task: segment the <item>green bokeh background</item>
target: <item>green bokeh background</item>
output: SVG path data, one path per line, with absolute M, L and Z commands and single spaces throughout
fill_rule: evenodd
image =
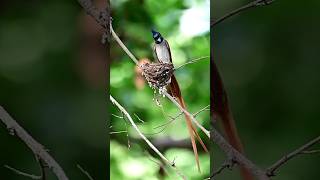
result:
M 320 103 L 320 70 L 319 52 L 320 31 L 319 16 L 320 2 L 316 0 L 305 1 L 289 0 L 280 0 L 267 7 L 251 9 L 224 22 L 213 29 L 213 45 L 216 63 L 221 72 L 230 100 L 235 119 L 248 156 L 252 160 L 262 167 L 267 167 L 286 153 L 291 151 L 320 134 Z M 272 179 L 279 180 L 319 179 L 319 155 L 307 155 L 296 158 L 280 169 L 278 175 Z M 211 5 L 212 18 L 216 18 L 249 2 L 248 0 L 228 1 L 216 0 Z M 217 177 L 217 179 L 239 179 L 237 171 L 226 171 Z M 217 165 L 223 161 L 225 157 L 217 148 L 215 159 Z
M 82 45 L 86 43 L 82 29 L 84 22 L 83 18 L 85 14 L 77 1 L 66 1 L 62 0 L 48 1 L 25 1 L 8 0 L 0 2 L 0 105 L 4 107 L 32 136 L 44 146 L 63 168 L 70 179 L 87 179 L 75 165 L 79 164 L 85 169 L 96 179 L 106 179 L 108 170 L 107 166 L 108 144 L 106 124 L 107 116 L 106 106 L 107 98 L 105 91 L 107 82 L 104 78 L 94 77 L 92 81 L 86 78 L 80 52 Z M 0 180 L 22 180 L 27 179 L 3 167 L 5 164 L 32 174 L 40 175 L 39 167 L 31 151 L 17 138 L 9 135 L 4 125 L 0 122 Z M 49 169 L 47 180 L 56 179 Z M 101 75 L 106 76 L 105 65 Z M 92 65 L 95 60 L 91 60 L 87 65 Z M 94 39 L 100 45 L 100 38 Z
M 148 0 L 143 1 L 111 1 L 112 7 L 113 25 L 116 32 L 129 49 L 139 59 L 146 58 L 153 60 L 152 48 L 153 38 L 152 40 L 151 28 L 158 30 L 168 41 L 171 47 L 173 62 L 176 67 L 190 60 L 205 56 L 209 56 L 210 52 L 209 17 L 209 1 L 201 0 L 166 0 L 162 1 Z M 168 115 L 175 116 L 180 112 L 175 106 L 165 98 L 159 97 L 162 107 L 157 106 L 154 100 L 154 91 L 146 85 L 143 89 L 137 89 L 135 82 L 135 66 L 133 62 L 118 45 L 114 40 L 111 46 L 111 57 L 112 61 L 110 79 L 111 93 L 115 99 L 127 109 L 141 130 L 149 138 L 153 140 L 170 138 L 176 140 L 183 140 L 189 137 L 185 122 L 182 116 L 165 128 L 163 132 L 157 134 L 149 135 L 158 132 L 162 129 L 155 129 L 155 127 L 163 124 L 170 120 Z M 110 131 L 128 131 L 128 138 L 127 133 L 113 134 L 111 138 L 110 154 L 111 158 L 111 179 L 144 179 L 148 180 L 153 179 L 179 179 L 170 168 L 166 168 L 167 172 L 163 177 L 159 172 L 160 168 L 158 164 L 152 161 L 151 159 L 159 161 L 159 157 L 153 153 L 146 153 L 147 146 L 144 141 L 136 141 L 140 138 L 132 127 L 123 120 L 113 116 L 110 122 L 112 126 Z M 185 66 L 175 72 L 176 76 L 189 111 L 193 113 L 210 104 L 210 84 L 209 57 L 196 63 Z M 200 158 L 202 170 L 202 174 L 198 174 L 193 154 L 192 149 L 170 148 L 161 152 L 170 160 L 175 160 L 177 167 L 181 169 L 185 175 L 191 179 L 203 179 L 209 175 L 209 155 L 201 151 Z M 201 33 L 190 35 L 181 30 L 181 17 L 185 16 L 188 10 L 198 8 L 204 14 L 204 18 L 198 20 L 206 21 L 207 30 Z M 209 111 L 204 111 L 197 118 L 205 127 L 209 128 Z M 110 107 L 111 112 L 116 115 L 122 115 L 115 107 Z M 195 27 L 196 23 L 190 19 L 189 25 Z M 208 139 L 201 132 L 201 136 L 208 144 Z M 145 123 L 139 121 L 134 114 L 138 115 Z M 199 18 L 199 14 L 193 13 L 193 17 Z M 128 149 L 128 140 L 130 146 Z

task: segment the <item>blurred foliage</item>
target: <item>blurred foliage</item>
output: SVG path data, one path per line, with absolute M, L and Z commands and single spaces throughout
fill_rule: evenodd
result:
M 80 57 L 80 45 L 85 42 L 79 37 L 83 37 L 81 28 L 84 23 L 80 18 L 85 15 L 77 1 L 56 0 L 52 1 L 10 1 L 0 1 L 0 105 L 4 107 L 22 126 L 52 154 L 66 172 L 70 179 L 87 179 L 75 165 L 79 164 L 85 169 L 96 179 L 105 179 L 107 175 L 106 151 L 107 143 L 107 134 L 105 125 L 107 116 L 106 111 L 106 105 L 105 82 L 93 83 L 85 80 Z M 2 167 L 6 164 L 32 174 L 40 174 L 39 166 L 30 150 L 17 138 L 9 135 L 4 125 L 0 122 L 0 140 L 1 144 L 0 163 L 0 179 L 13 180 L 27 179 Z M 56 179 L 48 169 L 48 179 Z M 99 42 L 100 38 L 95 40 Z
M 153 61 L 152 46 L 153 42 L 151 28 L 158 30 L 169 42 L 175 67 L 195 58 L 209 56 L 210 52 L 209 19 L 209 1 L 203 0 L 166 0 L 162 1 L 144 0 L 118 1 L 111 1 L 113 22 L 114 29 L 128 48 L 138 59 L 147 58 Z M 146 85 L 141 90 L 135 86 L 135 64 L 116 43 L 112 41 L 111 56 L 112 61 L 110 79 L 111 93 L 128 111 L 146 136 L 153 139 L 162 138 L 185 139 L 189 137 L 183 115 L 160 132 L 156 127 L 165 123 L 171 119 L 167 116 L 176 116 L 179 112 L 178 108 L 165 98 L 159 97 L 162 106 L 160 108 L 153 99 L 155 95 L 152 89 Z M 160 161 L 157 155 L 152 156 L 146 152 L 144 140 L 139 144 L 134 140 L 140 138 L 130 124 L 119 118 L 111 117 L 111 131 L 128 131 L 128 138 L 126 133 L 115 134 L 111 136 L 110 154 L 111 158 L 111 179 L 172 179 L 177 179 L 176 175 L 170 168 L 166 167 L 165 178 L 160 175 L 160 166 L 155 161 Z M 209 59 L 207 58 L 196 63 L 187 65 L 175 72 L 176 76 L 189 111 L 194 113 L 210 104 L 209 69 Z M 200 162 L 203 172 L 198 174 L 192 150 L 188 149 L 181 149 L 171 148 L 162 153 L 171 160 L 175 160 L 176 165 L 191 179 L 199 179 L 209 176 L 209 155 L 200 151 Z M 197 118 L 205 127 L 209 127 L 209 112 L 204 110 Z M 122 115 L 115 107 L 111 107 L 111 112 L 116 115 Z M 207 24 L 206 28 L 194 28 L 202 22 Z M 187 24 L 182 20 L 189 14 L 190 20 Z M 207 137 L 201 133 L 202 138 L 208 143 Z M 145 122 L 141 123 L 135 115 Z M 190 29 L 198 30 L 190 33 Z
M 266 167 L 287 153 L 319 135 L 320 125 L 320 113 L 319 108 L 320 104 L 320 67 L 319 54 L 320 30 L 319 17 L 320 1 L 312 0 L 303 2 L 296 0 L 279 0 L 266 7 L 252 9 L 229 19 L 213 29 L 213 45 L 216 63 L 221 72 L 230 100 L 235 119 L 248 156 L 262 167 Z M 296 158 L 280 169 L 278 175 L 273 179 L 284 180 L 319 179 L 319 155 L 311 155 Z M 215 19 L 236 8 L 249 2 L 249 0 L 228 1 L 218 0 L 210 6 Z M 220 174 L 217 179 L 239 179 L 238 173 L 234 171 Z M 217 165 L 223 161 L 225 157 L 218 149 L 214 149 L 216 153 L 215 160 Z

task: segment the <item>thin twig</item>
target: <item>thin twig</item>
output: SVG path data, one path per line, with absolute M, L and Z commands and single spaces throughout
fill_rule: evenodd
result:
M 308 151 L 303 151 L 299 153 L 301 154 L 313 154 L 320 153 L 320 150 L 310 150 Z
M 43 161 L 41 158 L 36 157 L 38 162 L 39 162 L 39 164 L 41 171 L 41 180 L 46 180 L 47 179 L 46 176 L 46 170 L 47 166 Z
M 229 18 L 244 11 L 252 8 L 255 7 L 263 6 L 271 4 L 275 0 L 256 0 L 254 1 L 249 3 L 228 13 L 217 20 L 211 22 L 211 27 L 213 27 Z
M 39 180 L 43 177 L 41 176 L 39 176 L 31 174 L 26 173 L 16 169 L 7 165 L 4 165 L 4 167 L 10 170 L 19 175 L 20 175 L 33 179 Z
M 155 127 L 153 128 L 156 129 L 162 127 L 167 126 L 177 119 L 179 117 L 185 112 L 181 111 L 179 114 L 174 117 L 172 117 L 168 116 L 172 119 L 171 120 L 165 123 Z M 211 105 L 207 105 L 207 106 L 201 109 L 192 115 L 195 117 L 202 112 L 207 110 L 211 110 L 207 108 Z
M 207 136 L 208 137 L 210 138 L 210 134 L 208 130 L 207 130 L 196 120 L 192 114 L 191 114 L 180 105 L 171 95 L 166 92 L 163 92 L 164 95 L 171 101 L 182 111 L 188 116 L 189 116 L 194 123 L 204 132 Z
M 276 171 L 283 165 L 291 159 L 301 154 L 304 154 L 300 152 L 302 152 L 309 149 L 311 147 L 316 144 L 320 142 L 320 136 L 319 136 L 307 143 L 290 153 L 284 156 L 267 169 L 267 175 L 270 176 L 275 176 Z
M 91 175 L 78 164 L 77 163 L 77 168 L 84 174 L 86 175 L 89 180 L 94 180 Z
M 123 108 L 110 94 L 110 101 L 126 116 L 128 120 L 139 135 L 149 146 L 155 153 L 157 153 L 162 160 L 167 163 L 168 166 L 172 167 L 175 171 L 181 178 L 186 179 L 186 178 L 176 166 L 171 162 L 155 147 L 141 132 L 133 120 L 130 115 L 126 110 L 127 109 Z
M 119 116 L 115 114 L 110 114 L 113 116 L 120 119 L 124 119 L 123 118 L 122 116 Z
M 199 114 L 204 111 L 208 111 L 211 110 L 207 108 L 211 106 L 209 105 L 208 105 L 206 106 L 195 113 L 192 115 L 195 117 Z
M 234 162 L 241 165 L 247 169 L 259 180 L 269 180 L 269 178 L 266 174 L 264 170 L 261 169 L 242 154 L 231 146 L 224 138 L 222 135 L 219 134 L 215 128 L 212 128 L 211 133 L 211 140 L 220 147 L 221 150 L 226 154 L 227 154 L 228 158 L 232 159 Z
M 112 23 L 110 23 L 110 27 L 111 33 L 114 38 L 121 47 L 127 54 L 135 63 L 137 65 L 138 65 L 138 61 L 137 59 L 128 49 L 120 39 L 114 31 L 112 25 Z
M 214 171 L 210 177 L 212 178 L 217 175 L 221 173 L 223 170 L 227 168 L 230 169 L 234 166 L 235 162 L 231 159 L 227 159 L 216 171 Z
M 158 129 L 158 128 L 166 126 L 170 124 L 183 114 L 183 111 L 181 111 L 177 116 L 173 117 L 169 116 L 171 120 L 166 122 L 167 123 L 162 124 L 158 126 L 154 127 L 154 129 Z
M 50 168 L 57 177 L 60 180 L 68 180 L 68 178 L 63 170 L 60 166 L 45 149 L 42 145 L 35 140 L 17 123 L 5 110 L 1 105 L 0 108 L 0 118 L 3 124 L 5 124 L 11 135 L 15 135 L 20 139 L 31 149 L 35 156 L 36 156 L 43 160 L 46 165 Z
M 131 146 L 129 134 L 128 131 L 129 133 L 128 129 L 127 120 L 126 122 L 125 114 L 122 112 L 121 111 L 124 120 L 125 126 L 127 133 L 126 132 L 127 144 L 129 150 Z
M 124 130 L 122 131 L 112 131 L 108 134 L 118 134 L 125 133 L 129 132 Z
M 138 115 L 134 113 L 134 115 L 140 122 L 145 123 Z
M 199 61 L 210 57 L 211 56 L 204 56 L 202 57 L 196 58 L 189 61 L 181 65 L 176 68 L 173 69 L 177 70 L 182 67 L 186 65 L 195 63 Z

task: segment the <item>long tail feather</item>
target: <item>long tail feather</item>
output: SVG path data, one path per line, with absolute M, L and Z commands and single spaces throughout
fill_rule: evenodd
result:
M 201 139 L 195 128 L 192 123 L 191 119 L 190 118 L 187 114 L 184 114 L 185 116 L 187 126 L 190 136 L 192 146 L 194 154 L 198 169 L 199 172 L 201 172 L 199 160 L 198 152 L 196 144 L 195 137 L 196 137 L 205 151 L 208 152 L 208 151 L 205 145 Z M 177 97 L 178 101 L 182 108 L 186 109 L 186 106 L 182 97 L 180 89 L 177 81 L 174 75 L 171 77 L 170 90 L 170 94 L 175 97 Z
M 213 60 L 212 58 L 211 60 L 212 64 L 211 69 L 212 67 L 211 74 L 211 99 L 212 97 L 211 102 L 213 102 L 213 108 L 214 106 L 213 112 L 221 121 L 226 135 L 229 142 L 233 147 L 239 151 L 239 152 L 244 153 L 243 147 L 241 141 L 237 132 L 237 130 L 229 105 L 227 94 L 224 88 L 224 86 L 216 65 Z M 242 176 L 244 180 L 252 180 L 254 179 L 249 170 L 245 168 L 242 166 L 240 166 L 240 171 Z

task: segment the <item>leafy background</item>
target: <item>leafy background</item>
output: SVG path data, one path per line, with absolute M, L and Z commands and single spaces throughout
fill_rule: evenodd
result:
M 201 0 L 167 0 L 161 1 L 145 0 L 143 1 L 111 1 L 112 7 L 113 25 L 116 32 L 131 51 L 138 59 L 147 58 L 153 61 L 152 46 L 153 42 L 151 28 L 157 29 L 168 41 L 172 49 L 173 62 L 176 67 L 192 59 L 210 55 L 209 19 L 209 1 Z M 154 91 L 146 85 L 142 88 L 137 88 L 135 81 L 136 74 L 134 70 L 134 64 L 116 42 L 112 42 L 111 51 L 111 57 L 112 61 L 110 78 L 111 94 L 128 110 L 143 133 L 153 140 L 170 138 L 176 140 L 188 139 L 188 133 L 183 116 L 182 116 L 165 128 L 163 132 L 151 135 L 147 135 L 160 131 L 154 127 L 164 124 L 170 120 L 167 115 L 176 116 L 179 112 L 175 106 L 165 98 L 159 98 L 162 107 L 157 106 L 154 100 Z M 159 165 L 151 160 L 159 159 L 156 155 L 146 152 L 146 146 L 144 141 L 138 141 L 139 137 L 133 128 L 122 119 L 113 116 L 110 123 L 111 127 L 110 131 L 128 131 L 128 138 L 126 133 L 112 134 L 111 139 L 110 153 L 111 159 L 111 179 L 177 179 L 176 174 L 169 169 L 164 178 L 161 174 Z M 209 67 L 209 58 L 201 60 L 197 63 L 188 65 L 176 71 L 176 76 L 189 111 L 196 112 L 210 104 Z M 193 179 L 202 179 L 209 176 L 209 155 L 201 151 L 200 158 L 203 174 L 198 174 L 193 154 L 192 149 L 169 148 L 163 151 L 164 155 L 175 162 L 187 176 Z M 198 120 L 209 128 L 209 111 L 199 114 Z M 111 107 L 111 112 L 116 115 L 122 115 L 115 107 Z M 138 115 L 145 123 L 139 121 L 134 115 Z M 204 134 L 201 134 L 202 138 L 208 142 Z
M 215 60 L 221 72 L 230 100 L 236 122 L 248 156 L 251 159 L 262 167 L 266 167 L 281 157 L 286 153 L 291 151 L 320 134 L 320 113 L 319 109 L 320 91 L 319 30 L 320 32 L 319 15 L 320 1 L 312 0 L 303 2 L 295 0 L 283 0 L 266 7 L 252 9 L 230 19 L 212 29 Z M 320 155 L 307 155 L 296 158 L 281 168 L 279 174 L 273 179 L 282 180 L 319 179 L 319 168 Z M 246 0 L 228 1 L 216 0 L 211 5 L 212 18 L 217 18 L 234 9 L 251 1 Z M 216 179 L 238 179 L 238 173 L 226 171 Z M 224 155 L 216 148 L 216 166 L 224 160 Z

